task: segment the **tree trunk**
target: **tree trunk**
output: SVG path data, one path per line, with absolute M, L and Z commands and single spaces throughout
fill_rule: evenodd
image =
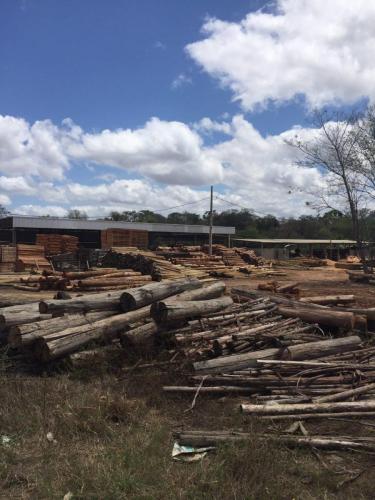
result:
M 140 308 L 175 294 L 185 291 L 202 287 L 202 283 L 198 279 L 190 278 L 183 278 L 176 280 L 167 280 L 159 282 L 155 282 L 141 287 L 127 290 L 121 294 L 120 301 L 122 310 L 125 312 Z
M 11 326 L 8 336 L 8 343 L 12 348 L 28 346 L 32 344 L 40 337 L 44 337 L 56 332 L 68 329 L 73 327 L 92 323 L 105 318 L 115 315 L 117 311 L 101 311 L 99 312 L 89 313 L 85 315 L 81 314 L 68 315 L 56 318 L 20 325 Z
M 319 296 L 305 297 L 300 299 L 300 302 L 307 303 L 305 302 L 312 303 L 323 305 L 329 305 L 341 303 L 349 303 L 354 301 L 355 299 L 354 295 L 329 295 L 325 296 Z
M 153 321 L 150 322 L 135 328 L 121 334 L 120 339 L 121 345 L 126 349 L 130 349 L 140 354 L 151 354 L 155 349 L 156 339 L 156 335 L 158 331 L 158 325 Z
M 157 302 L 151 310 L 151 314 L 154 320 L 158 323 L 165 323 L 185 319 L 189 319 L 203 316 L 206 314 L 217 312 L 227 308 L 233 304 L 232 298 L 228 296 L 224 296 L 216 299 L 192 301 L 174 302 L 173 301 L 167 302 Z
M 114 338 L 130 324 L 149 316 L 149 306 L 138 310 L 116 315 L 112 317 L 88 324 L 67 329 L 60 332 L 64 337 L 48 342 L 43 338 L 39 338 L 35 344 L 35 355 L 40 361 L 45 362 L 67 355 L 80 349 L 95 340 L 103 339 L 108 341 Z
M 286 317 L 299 318 L 303 321 L 311 323 L 317 323 L 326 326 L 344 328 L 348 330 L 352 330 L 355 323 L 355 315 L 350 312 L 343 312 L 328 310 L 315 310 L 298 308 L 298 309 L 278 306 L 278 310 L 280 314 Z
M 367 385 L 348 390 L 336 393 L 331 395 L 319 397 L 314 400 L 315 403 L 322 403 L 338 401 L 343 401 L 356 396 L 370 392 L 375 390 L 375 383 L 367 384 Z
M 119 308 L 120 304 L 120 297 L 123 291 L 119 290 L 120 291 L 107 292 L 82 296 L 63 301 L 59 300 L 47 300 L 39 302 L 39 311 L 44 314 L 47 313 L 69 313 L 86 312 L 92 310 L 106 310 Z

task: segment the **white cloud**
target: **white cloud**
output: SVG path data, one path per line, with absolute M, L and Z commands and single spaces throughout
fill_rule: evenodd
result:
M 3 126 L 1 149 L 0 176 L 0 196 L 6 196 L 10 193 L 16 206 L 15 196 L 29 197 L 26 204 L 24 198 L 14 210 L 34 214 L 64 215 L 70 207 L 84 209 L 91 215 L 105 215 L 109 210 L 150 209 L 157 210 L 197 201 L 209 194 L 198 189 L 211 184 L 220 185 L 229 201 L 263 212 L 269 212 L 279 215 L 293 215 L 305 212 L 306 191 L 321 188 L 322 177 L 317 171 L 295 166 L 296 151 L 285 145 L 284 139 L 296 133 L 295 128 L 280 135 L 263 136 L 240 114 L 229 121 L 216 122 L 207 117 L 192 126 L 179 122 L 167 122 L 153 117 L 140 129 L 107 130 L 88 134 L 70 120 L 65 120 L 60 128 L 47 120 L 31 125 L 24 120 L 10 117 L 0 122 Z M 65 176 L 74 161 L 76 175 L 79 168 L 84 171 L 88 165 L 92 167 L 92 185 L 71 181 Z M 228 138 L 216 144 L 205 144 L 204 139 L 212 132 L 224 133 Z M 133 179 L 119 179 L 114 177 L 113 166 L 133 174 Z M 25 150 L 22 145 L 22 130 L 32 139 L 33 145 Z M 59 158 L 54 175 L 47 176 L 53 156 Z M 207 210 L 205 203 L 186 207 L 187 210 Z M 310 129 L 298 129 L 298 133 L 308 135 L 315 132 Z M 99 179 L 95 176 L 97 164 L 101 165 Z M 103 171 L 103 166 L 113 167 L 108 175 Z M 230 207 L 222 204 L 220 208 Z M 9 204 L 9 198 L 3 199 Z
M 171 86 L 171 88 L 175 90 L 183 86 L 192 84 L 192 80 L 191 77 L 183 73 L 181 73 L 172 81 Z
M 2 205 L 6 207 L 11 204 L 11 200 L 10 199 L 7 195 L 3 194 L 0 194 L 0 205 Z
M 261 11 L 250 13 L 239 23 L 210 19 L 203 25 L 204 39 L 187 45 L 186 51 L 208 73 L 218 79 L 223 86 L 229 88 L 245 110 L 251 110 L 258 105 L 266 106 L 269 101 L 284 102 L 303 94 L 311 108 L 331 103 L 352 103 L 365 95 L 375 101 L 375 27 L 375 3 L 367 0 L 277 0 L 273 12 Z
M 157 181 L 175 184 L 197 185 L 221 181 L 223 170 L 220 162 L 213 160 L 204 146 L 201 137 L 187 125 L 181 122 L 173 121 L 168 122 L 153 118 L 147 122 L 143 128 L 136 129 L 105 130 L 96 134 L 82 134 L 79 141 L 71 142 L 68 152 L 70 156 L 76 159 L 87 160 L 100 164 L 108 165 L 126 169 Z
M 43 206 L 36 204 L 26 204 L 17 207 L 14 211 L 17 215 L 25 215 L 44 216 L 48 215 L 58 217 L 67 217 L 67 209 L 63 207 L 54 205 L 49 205 Z

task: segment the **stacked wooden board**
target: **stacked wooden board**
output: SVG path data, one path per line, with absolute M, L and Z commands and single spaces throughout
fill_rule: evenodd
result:
M 17 250 L 17 254 L 16 271 L 20 271 L 20 272 L 36 270 L 42 271 L 51 269 L 51 266 L 49 262 L 45 257 L 45 253 L 44 246 L 40 245 L 35 245 L 17 244 L 16 248 Z
M 111 228 L 106 230 L 101 231 L 101 247 L 104 249 L 108 249 L 112 247 L 129 247 L 148 248 L 148 231 L 124 229 Z
M 17 256 L 17 251 L 15 246 L 2 245 L 0 248 L 0 272 L 5 273 L 14 272 L 16 264 Z
M 57 255 L 62 253 L 66 253 L 75 252 L 78 250 L 79 238 L 74 236 L 69 235 L 51 234 L 38 234 L 36 240 L 36 245 L 44 246 L 45 250 L 45 254 L 48 256 Z

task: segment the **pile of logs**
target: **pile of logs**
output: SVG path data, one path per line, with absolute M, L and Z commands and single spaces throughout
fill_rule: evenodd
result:
M 138 271 L 145 275 L 151 275 L 153 280 L 159 281 L 163 279 L 173 279 L 180 278 L 184 276 L 192 276 L 200 278 L 208 277 L 207 273 L 198 269 L 191 269 L 181 265 L 176 265 L 169 261 L 161 255 L 157 255 L 155 252 L 136 249 L 131 251 L 127 248 L 113 247 L 102 260 L 103 265 L 120 269 L 126 268 Z
M 62 272 L 52 271 L 44 271 L 42 276 L 38 275 L 32 275 L 20 278 L 21 285 L 13 285 L 15 288 L 30 291 L 53 290 L 69 291 L 76 292 L 80 291 L 85 292 L 101 292 L 111 290 L 131 288 L 145 284 L 152 280 L 151 276 L 142 274 L 131 269 L 100 268 L 87 271 L 66 271 Z

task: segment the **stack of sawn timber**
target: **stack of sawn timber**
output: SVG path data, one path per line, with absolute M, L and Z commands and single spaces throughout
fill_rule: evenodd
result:
M 35 245 L 17 244 L 17 254 L 16 271 L 24 272 L 25 271 L 36 270 L 40 271 L 52 269 L 49 261 L 45 257 L 45 253 L 44 246 L 40 245 Z
M 148 231 L 140 230 L 127 229 L 113 228 L 109 228 L 109 229 L 101 231 L 101 248 L 106 249 L 113 247 L 135 247 L 147 249 L 148 245 Z
M 74 236 L 69 235 L 51 234 L 37 234 L 36 240 L 36 244 L 39 245 L 44 246 L 46 255 L 51 256 L 60 254 L 65 253 L 73 253 L 78 250 L 79 238 Z
M 15 269 L 17 257 L 17 252 L 15 246 L 5 245 L 0 245 L 0 272 L 3 273 L 15 272 Z

